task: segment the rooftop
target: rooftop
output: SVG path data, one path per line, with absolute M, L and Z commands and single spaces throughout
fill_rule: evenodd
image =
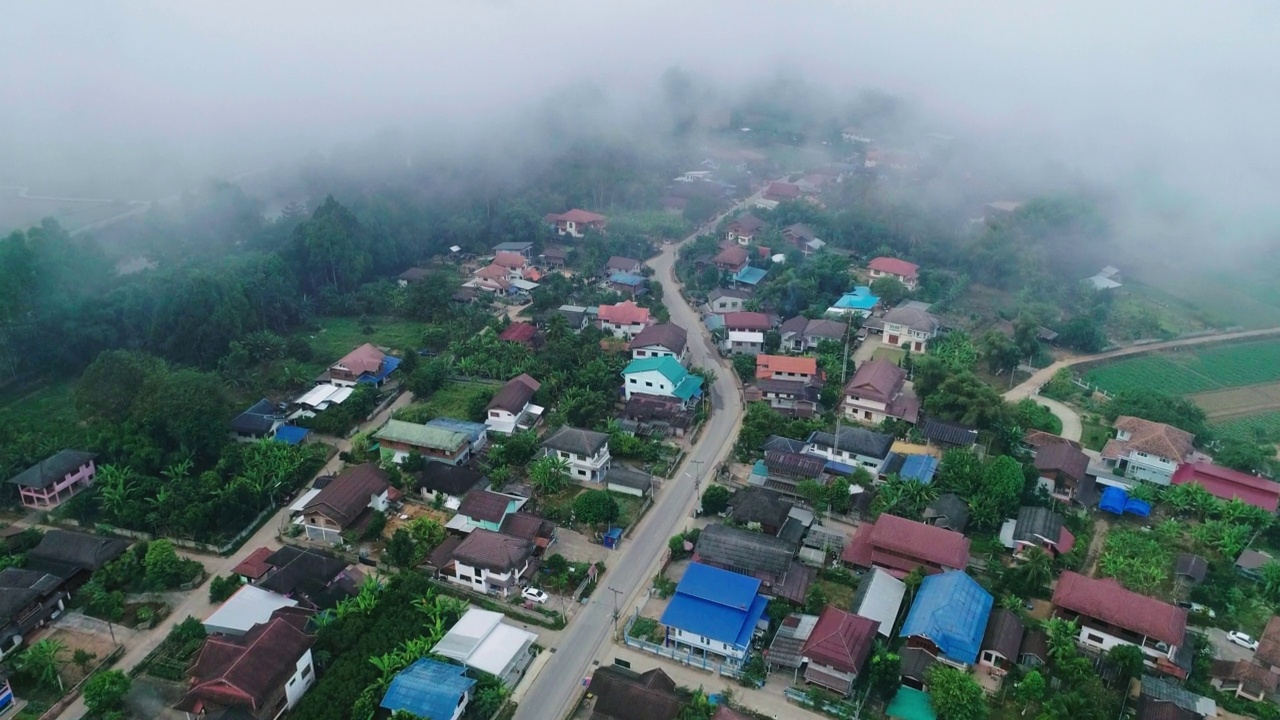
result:
M 936 332 L 940 327 L 940 322 L 937 317 L 917 307 L 905 306 L 899 306 L 885 313 L 882 320 L 886 325 L 892 324 L 905 326 L 915 331 L 931 334 Z
M 905 583 L 881 568 L 873 568 L 870 573 L 864 576 L 855 593 L 850 609 L 858 615 L 879 622 L 878 633 L 885 637 L 890 637 L 897 620 L 906 591 Z
M 956 532 L 887 514 L 881 514 L 867 533 L 867 542 L 873 547 L 891 551 L 897 554 L 949 568 L 962 569 L 968 565 L 970 540 Z M 847 547 L 852 548 L 857 544 L 856 540 Z M 860 528 L 858 535 L 863 534 Z
M 1129 433 L 1130 438 L 1122 443 L 1129 450 L 1136 450 L 1181 462 L 1192 452 L 1194 436 L 1190 433 L 1166 424 L 1154 422 L 1131 416 L 1119 416 L 1113 424 L 1118 430 Z M 1104 451 L 1103 456 L 1108 456 Z
M 309 618 L 307 614 L 298 614 L 291 608 L 278 610 L 268 622 L 256 625 L 242 636 L 210 636 L 205 642 L 190 672 L 191 686 L 177 707 L 190 712 L 203 703 L 211 702 L 220 705 L 247 707 L 255 711 L 263 710 L 268 699 L 296 670 L 297 661 L 314 645 L 315 638 L 304 631 Z
M 492 572 L 503 573 L 514 570 L 519 570 L 532 555 L 534 550 L 534 543 L 524 538 L 518 538 L 482 529 L 476 529 L 453 551 L 453 558 L 467 565 L 483 568 Z
M 882 359 L 875 359 L 863 363 L 857 370 L 843 392 L 847 395 L 876 402 L 888 403 L 894 400 L 902 390 L 906 377 L 906 371 L 889 361 Z
M 9 480 L 9 483 L 35 489 L 42 489 L 61 481 L 65 476 L 74 472 L 97 457 L 96 453 L 74 450 L 63 450 L 23 471 Z
M 813 661 L 850 673 L 858 673 L 869 655 L 875 640 L 879 622 L 828 605 L 823 611 L 802 651 Z
M 772 378 L 775 373 L 784 373 L 816 376 L 818 372 L 817 359 L 810 357 L 800 357 L 776 355 L 765 355 L 756 355 L 756 378 Z
M 1085 479 L 1087 473 L 1089 458 L 1083 451 L 1067 442 L 1048 444 L 1039 448 L 1034 459 L 1034 464 L 1037 470 L 1053 472 L 1058 471 L 1077 481 L 1081 481 Z
M 914 636 L 926 637 L 938 647 L 942 655 L 957 662 L 971 664 L 976 661 L 993 603 L 993 596 L 963 571 L 956 570 L 944 573 L 926 576 L 920 584 L 914 601 L 899 636 L 904 638 Z
M 1013 612 L 1003 608 L 999 608 L 991 612 L 981 646 L 983 650 L 991 650 L 998 653 L 1008 660 L 1016 662 L 1019 656 L 1025 629 L 1021 619 Z
M 428 490 L 432 492 L 442 492 L 448 495 L 462 496 L 480 484 L 485 477 L 482 472 L 463 466 L 455 466 L 444 463 L 428 462 L 422 471 L 414 474 L 415 478 L 414 488 L 420 490 Z
M 602 433 L 573 427 L 565 425 L 559 428 L 549 436 L 544 439 L 540 446 L 547 449 L 567 452 L 586 457 L 592 457 L 608 445 L 609 435 Z
M 887 457 L 893 444 L 893 437 L 861 428 L 847 427 L 841 429 L 838 440 L 832 433 L 818 431 L 812 432 L 805 442 L 826 449 L 832 449 L 864 456 L 883 459 Z
M 514 414 L 519 414 L 529 402 L 537 390 L 541 387 L 540 383 L 527 374 L 522 374 L 508 381 L 493 397 L 485 409 L 502 409 Z
M 503 614 L 496 612 L 473 608 L 464 614 L 431 650 L 433 654 L 462 663 L 470 667 L 501 677 L 517 653 L 526 652 L 529 645 L 537 639 L 536 635 L 503 622 Z
M 319 512 L 344 528 L 350 524 L 370 505 L 372 498 L 384 492 L 390 488 L 387 474 L 371 462 L 346 468 L 319 492 L 303 510 L 304 513 Z
M 712 524 L 703 529 L 696 544 L 694 554 L 695 559 L 708 564 L 750 573 L 762 573 L 778 577 L 785 575 L 790 568 L 797 548 L 795 544 L 780 538 L 753 531 L 717 524 Z
M 687 331 L 683 328 L 672 323 L 663 323 L 648 326 L 634 336 L 629 345 L 630 349 L 642 348 L 654 346 L 664 348 L 678 355 L 684 352 L 687 342 Z
M 652 322 L 652 318 L 647 308 L 639 306 L 633 301 L 627 300 L 613 305 L 600 305 L 598 309 L 598 318 L 603 322 L 607 322 L 616 325 L 647 324 Z
M 1127 590 L 1113 579 L 1095 579 L 1070 571 L 1063 573 L 1053 593 L 1052 602 L 1055 607 L 1099 620 L 1124 629 L 1176 646 L 1181 645 L 1185 639 L 1187 614 L 1186 610 L 1150 597 Z
M 465 433 L 437 426 L 433 426 L 392 419 L 374 434 L 374 439 L 406 444 L 415 447 L 446 452 L 451 454 L 457 452 L 469 443 L 470 437 Z
M 868 268 L 876 271 L 908 278 L 916 278 L 918 274 L 919 266 L 910 262 L 896 258 L 880 256 L 873 259 L 868 263 Z
M 616 665 L 603 665 L 594 670 L 588 686 L 596 697 L 590 720 L 673 720 L 679 715 L 682 703 L 676 692 L 676 683 L 659 668 L 641 674 Z
M 1280 484 L 1268 479 L 1204 462 L 1181 464 L 1173 475 L 1171 481 L 1173 485 L 1196 483 L 1200 485 L 1212 495 L 1224 500 L 1238 499 L 1246 504 L 1275 513 L 1280 502 Z
M 130 543 L 124 540 L 64 530 L 50 530 L 45 533 L 36 547 L 28 551 L 26 569 L 48 573 L 66 579 L 81 571 L 95 571 L 124 553 Z
M 466 669 L 462 666 L 449 664 L 423 657 L 397 674 L 391 681 L 380 703 L 380 707 L 392 711 L 404 710 L 415 716 L 435 720 L 449 720 L 462 699 L 477 682 L 465 676 Z
M 767 331 L 772 328 L 772 323 L 768 315 L 760 312 L 738 311 L 723 314 L 723 320 L 726 328 L 732 330 Z
M 956 423 L 947 422 L 930 417 L 924 424 L 921 433 L 927 440 L 942 444 L 964 447 L 972 446 L 977 440 L 978 431 L 974 428 Z
M 661 619 L 662 624 L 740 648 L 746 647 L 749 643 L 757 623 L 764 614 L 768 599 L 758 593 L 761 582 L 747 576 L 694 562 L 689 565 Z
M 336 362 L 332 367 L 340 367 L 344 368 L 354 375 L 370 374 L 375 376 L 380 370 L 386 355 L 372 344 L 366 343 L 358 347 Z
M 516 322 L 511 324 L 500 333 L 498 337 L 499 340 L 527 345 L 532 344 L 538 330 L 532 324 L 525 322 Z
M 281 608 L 298 606 L 297 601 L 252 585 L 244 585 L 210 615 L 204 620 L 203 624 L 209 633 L 244 634 L 257 624 L 268 622 L 274 613 Z
M 472 519 L 497 523 L 503 519 L 511 503 L 519 500 L 510 496 L 488 490 L 471 490 L 464 495 L 458 508 L 457 513 Z

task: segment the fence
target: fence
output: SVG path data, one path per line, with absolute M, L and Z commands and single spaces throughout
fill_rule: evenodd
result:
M 475 604 L 485 609 L 501 613 L 515 620 L 536 625 L 554 630 L 562 629 L 565 625 L 563 619 L 540 615 L 531 615 L 521 611 L 517 607 L 488 595 L 477 593 L 467 589 L 457 584 L 432 578 L 429 582 L 440 591 Z
M 176 547 L 216 555 L 226 555 L 237 549 L 244 540 L 258 530 L 263 522 L 277 511 L 277 507 L 272 506 L 265 509 L 234 537 L 221 546 L 184 539 L 161 536 L 141 531 L 135 531 L 100 523 L 91 526 L 90 528 L 109 535 L 139 540 L 152 541 L 158 539 L 167 539 Z M 69 518 L 61 518 L 52 521 L 56 524 L 71 527 L 84 527 L 80 522 Z
M 1100 394 L 1109 399 L 1114 398 L 1113 394 L 1099 387 L 1086 382 L 1079 378 L 1072 377 L 1072 383 L 1088 392 Z M 1039 390 L 1037 388 L 1037 395 Z
M 705 654 L 700 655 L 691 648 L 683 649 L 658 645 L 630 635 L 630 630 L 640 616 L 638 609 L 624 626 L 623 640 L 627 646 L 681 663 L 686 666 L 717 673 L 721 675 L 737 679 L 741 676 L 741 665 L 732 661 L 720 662 L 712 659 Z
M 858 707 L 846 702 L 839 702 L 833 703 L 821 700 L 815 703 L 815 698 L 811 698 L 808 693 L 793 687 L 789 687 L 784 690 L 784 695 L 788 701 L 792 702 L 808 709 L 815 710 L 834 717 L 851 719 L 858 717 Z
M 623 536 L 625 538 L 630 538 L 634 531 L 638 526 L 653 504 L 653 496 L 652 492 L 644 497 L 644 501 L 637 514 L 634 520 L 626 529 Z

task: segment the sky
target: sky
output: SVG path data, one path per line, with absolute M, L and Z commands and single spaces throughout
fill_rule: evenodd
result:
M 785 70 L 841 97 L 872 87 L 902 96 L 933 113 L 941 131 L 979 139 L 1030 169 L 1065 167 L 1092 180 L 1133 189 L 1175 206 L 1201 202 L 1231 216 L 1267 218 L 1280 186 L 1280 145 L 1272 128 L 1280 101 L 1280 4 L 1250 0 L 1223 3 L 1084 0 L 1070 3 L 894 1 L 751 2 L 742 0 L 376 2 L 123 2 L 77 3 L 57 1 L 6 6 L 0 41 L 0 184 L 159 194 L 194 174 L 243 172 L 283 156 L 359 140 L 391 126 L 428 134 L 441 144 L 456 144 L 484 129 L 509 124 L 561 89 L 587 81 L 605 89 L 617 113 L 639 113 L 654 96 L 663 71 L 675 65 L 713 82 L 725 95 Z

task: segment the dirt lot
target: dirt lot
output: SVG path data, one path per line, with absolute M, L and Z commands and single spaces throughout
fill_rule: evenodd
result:
M 1210 421 L 1219 421 L 1231 418 L 1262 413 L 1280 409 L 1280 383 L 1268 383 L 1195 394 L 1188 397 L 1205 411 Z
M 61 627 L 55 627 L 50 631 L 40 635 L 39 639 L 52 639 L 65 644 L 66 650 L 62 657 L 70 661 L 77 650 L 83 650 L 96 655 L 96 660 L 88 665 L 90 669 L 113 651 L 114 645 L 109 637 L 102 636 Z M 65 686 L 69 688 L 83 679 L 87 675 L 80 667 L 72 662 L 68 662 L 62 669 L 60 673 Z

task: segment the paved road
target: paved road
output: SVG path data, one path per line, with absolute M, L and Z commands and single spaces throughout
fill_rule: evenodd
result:
M 657 572 L 669 538 L 685 529 L 698 494 L 694 473 L 705 476 L 729 454 L 742 416 L 741 388 L 731 367 L 722 361 L 696 311 L 683 300 L 672 270 L 680 245 L 699 235 L 695 232 L 681 243 L 667 246 L 660 255 L 648 262 L 662 286 L 672 322 L 688 329 L 691 363 L 714 369 L 717 376 L 709 397 L 714 412 L 675 477 L 665 483 L 655 503 L 630 540 L 624 542 L 621 550 L 605 562 L 610 568 L 604 577 L 604 586 L 595 590 L 589 604 L 563 634 L 553 654 L 533 681 L 518 708 L 515 720 L 563 720 L 581 695 L 583 682 L 612 647 L 609 643 L 615 604 L 623 620 Z M 753 196 L 730 211 L 749 205 L 757 196 Z M 719 217 L 698 232 L 710 231 Z
M 1071 440 L 1078 441 L 1082 438 L 1082 423 L 1079 413 L 1070 407 L 1058 401 L 1037 395 L 1030 397 L 1034 402 L 1047 408 L 1061 421 L 1062 425 L 1061 437 Z
M 1219 628 L 1208 628 L 1202 631 L 1209 637 L 1212 648 L 1212 654 L 1215 659 L 1234 661 L 1242 660 L 1253 661 L 1255 652 L 1240 646 L 1227 639 L 1227 631 Z
M 127 643 L 128 650 L 113 668 L 127 672 L 139 663 L 160 644 L 174 625 L 190 616 L 203 620 L 215 607 L 210 602 L 206 583 L 186 595 L 185 600 L 172 609 L 172 613 L 137 641 Z M 202 563 L 210 577 L 228 574 L 252 550 L 262 546 L 277 549 L 282 546 L 277 537 L 278 530 L 289 520 L 289 510 L 284 506 L 244 543 L 239 551 L 226 558 L 180 551 L 180 554 Z M 414 396 L 406 391 L 387 408 L 361 427 L 361 431 L 380 426 L 389 418 L 392 412 L 410 403 Z M 88 711 L 81 698 L 73 703 L 57 717 L 68 719 L 82 719 Z M 335 474 L 341 470 L 341 462 L 336 454 L 316 476 Z M 345 451 L 350 449 L 349 441 L 344 439 L 338 442 L 338 450 Z

